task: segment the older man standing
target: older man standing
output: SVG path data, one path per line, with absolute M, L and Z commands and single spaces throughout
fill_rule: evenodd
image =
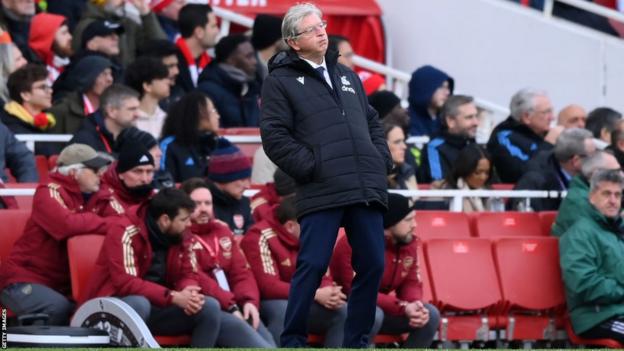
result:
M 343 347 L 366 347 L 374 320 L 376 297 L 384 267 L 383 210 L 387 207 L 386 178 L 393 165 L 376 112 L 368 103 L 365 93 L 357 75 L 345 66 L 337 64 L 337 52 L 327 52 L 328 40 L 321 11 L 312 4 L 298 4 L 289 9 L 282 22 L 282 35 L 291 50 L 276 54 L 269 62 L 269 75 L 263 84 L 261 121 L 260 125 L 264 149 L 271 160 L 297 182 L 297 216 L 301 225 L 300 246 L 296 271 L 292 280 L 281 343 L 282 347 L 302 347 L 306 342 L 308 314 L 316 291 L 329 264 L 339 227 L 344 226 L 354 253 L 352 262 L 356 273 L 349 305 Z

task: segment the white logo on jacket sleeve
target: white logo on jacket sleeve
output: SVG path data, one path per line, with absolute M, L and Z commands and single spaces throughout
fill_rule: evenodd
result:
M 346 76 L 341 76 L 341 83 L 346 86 L 350 86 L 351 84 L 347 78 Z
M 350 86 L 351 84 L 349 80 L 348 80 L 346 76 L 341 76 L 341 85 L 342 83 L 341 90 L 344 91 L 349 92 L 355 95 L 356 95 L 356 93 L 354 89 Z
M 299 76 L 301 77 L 296 78 L 298 82 L 300 82 L 303 86 L 304 84 L 304 76 Z

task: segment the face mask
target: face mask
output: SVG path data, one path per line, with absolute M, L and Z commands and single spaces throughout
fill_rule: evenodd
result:
M 127 190 L 132 196 L 141 198 L 146 197 L 148 197 L 153 191 L 153 186 L 150 182 L 150 184 L 148 184 L 132 187 L 126 187 Z

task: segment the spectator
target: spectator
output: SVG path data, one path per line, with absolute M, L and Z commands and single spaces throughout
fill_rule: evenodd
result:
M 583 107 L 575 104 L 571 104 L 563 108 L 559 113 L 557 121 L 557 124 L 566 128 L 585 128 L 587 117 L 587 113 Z
M 570 128 L 562 132 L 552 150 L 542 151 L 527 163 L 525 172 L 515 185 L 514 190 L 536 190 L 565 191 L 569 189 L 571 179 L 581 172 L 583 159 L 592 155 L 596 150 L 592 135 L 588 130 L 577 128 Z M 531 208 L 535 211 L 557 211 L 561 202 L 560 198 L 531 199 Z M 529 210 L 523 207 L 525 203 L 520 199 L 512 202 L 514 207 L 519 210 Z
M 193 245 L 193 252 L 196 257 L 199 274 L 200 286 L 204 294 L 211 296 L 218 300 L 221 306 L 220 321 L 221 326 L 217 344 L 222 347 L 252 347 L 275 348 L 276 346 L 272 336 L 261 321 L 258 310 L 260 299 L 258 287 L 250 267 L 236 240 L 227 225 L 214 217 L 212 196 L 207 184 L 201 178 L 192 178 L 182 183 L 182 188 L 196 204 L 195 210 L 191 216 L 192 225 L 191 230 L 198 244 Z
M 550 100 L 545 92 L 532 89 L 522 89 L 512 96 L 510 106 L 511 116 L 494 128 L 486 147 L 493 159 L 495 170 L 503 183 L 515 183 L 520 177 L 527 162 L 540 151 L 552 149 L 556 139 L 555 132 L 549 133 L 550 124 L 553 119 L 553 110 Z
M 186 4 L 186 0 L 151 0 L 151 5 L 152 10 L 157 16 L 160 25 L 166 34 L 169 42 L 174 42 L 179 35 L 178 21 L 180 9 Z
M 597 151 L 591 156 L 584 159 L 581 168 L 581 173 L 574 177 L 570 183 L 566 197 L 562 201 L 554 224 L 551 233 L 555 236 L 560 237 L 580 218 L 588 215 L 590 207 L 587 198 L 589 190 L 589 180 L 596 171 L 601 170 L 617 170 L 621 168 L 614 156 L 607 152 L 601 151 Z
M 113 84 L 113 63 L 104 57 L 91 55 L 84 57 L 72 68 L 70 73 L 66 77 L 66 81 L 72 90 L 68 92 L 55 94 L 63 97 L 56 101 L 50 111 L 57 119 L 56 125 L 52 128 L 51 132 L 61 134 L 73 134 L 77 132 L 87 116 L 93 114 L 99 109 L 101 97 L 104 91 Z
M 168 69 L 171 88 L 169 96 L 166 98 L 161 100 L 159 106 L 166 112 L 172 104 L 178 100 L 184 95 L 184 91 L 180 87 L 175 84 L 180 71 L 179 70 L 178 50 L 176 45 L 166 40 L 155 40 L 150 42 L 142 53 L 144 56 L 153 57 L 159 59 Z
M 251 42 L 256 52 L 257 65 L 256 70 L 259 80 L 262 81 L 268 76 L 268 63 L 270 58 L 274 56 L 277 52 L 289 49 L 282 39 L 281 32 L 281 28 L 282 18 L 266 14 L 258 14 L 255 19 L 252 29 Z
M 423 183 L 428 183 L 435 181 L 443 180 L 451 170 L 453 165 L 457 159 L 459 152 L 469 144 L 475 143 L 475 139 L 479 122 L 477 115 L 477 110 L 473 97 L 462 95 L 455 95 L 448 98 L 444 104 L 440 112 L 440 117 L 443 128 L 440 132 L 436 133 L 430 142 L 426 144 L 421 152 L 421 156 L 419 181 Z
M 209 5 L 199 4 L 187 4 L 180 11 L 178 21 L 181 37 L 176 40 L 176 44 L 178 48 L 179 75 L 176 84 L 183 92 L 188 92 L 195 89 L 197 85 L 199 76 L 206 66 L 211 62 L 211 58 L 205 51 L 212 48 L 217 44 L 217 37 L 219 33 L 216 17 Z
M 413 72 L 409 85 L 409 95 L 408 100 L 409 104 L 410 126 L 409 134 L 412 136 L 431 136 L 437 133 L 441 128 L 441 122 L 439 117 L 442 107 L 450 95 L 453 95 L 454 85 L 454 79 L 449 76 L 444 72 L 432 66 L 427 65 L 419 68 Z
M 385 83 L 385 79 L 380 75 L 367 71 L 356 69 L 355 65 L 353 62 L 353 57 L 355 54 L 348 38 L 340 35 L 329 35 L 329 43 L 328 50 L 339 54 L 337 62 L 357 72 L 359 77 L 362 82 L 364 90 L 367 96 L 373 94 L 374 92 L 383 90 L 386 88 Z
M 154 188 L 152 183 L 155 169 L 154 164 L 154 159 L 150 152 L 141 144 L 137 142 L 128 142 L 123 144 L 118 159 L 115 163 L 115 167 L 110 167 L 102 177 L 102 187 L 98 193 L 94 195 L 94 200 L 95 212 L 104 217 L 127 213 L 131 206 L 140 205 L 148 201 L 153 193 Z
M 206 67 L 199 76 L 198 89 L 207 94 L 214 103 L 221 116 L 221 123 L 224 128 L 235 127 L 257 127 L 260 111 L 258 103 L 260 96 L 259 85 L 256 80 L 256 67 L 257 63 L 253 48 L 248 38 L 241 34 L 234 34 L 221 39 L 215 48 L 216 57 L 214 62 Z
M 586 123 L 586 129 L 590 130 L 593 134 L 598 148 L 603 149 L 612 143 L 611 137 L 613 132 L 616 130 L 617 124 L 622 118 L 622 113 L 607 107 L 601 107 L 593 110 L 588 115 Z
M 175 189 L 164 189 L 157 194 L 147 203 L 116 219 L 111 223 L 85 293 L 81 299 L 85 300 L 97 297 L 113 296 L 119 298 L 130 306 L 146 323 L 152 333 L 162 335 L 191 335 L 191 347 L 214 347 L 220 330 L 218 302 L 214 299 L 201 294 L 197 275 L 194 271 L 189 239 L 190 216 L 194 210 L 195 204 L 183 191 Z
M 29 64 L 12 73 L 8 79 L 7 85 L 9 92 L 10 101 L 6 103 L 0 117 L 1 121 L 15 134 L 41 134 L 48 133 L 52 127 L 56 124 L 56 120 L 53 115 L 43 111 L 52 107 L 52 89 L 47 80 L 48 74 L 46 68 L 39 65 Z M 35 147 L 35 154 L 48 155 L 56 154 L 59 150 L 53 145 L 42 143 L 37 143 Z
M 7 84 L 7 80 L 11 73 L 23 67 L 28 63 L 17 46 L 12 42 L 8 33 L 9 32 L 3 32 L 0 28 L 0 110 L 4 108 L 4 104 L 9 100 L 9 94 Z
M 377 111 L 382 122 L 399 125 L 404 131 L 405 135 L 408 135 L 409 127 L 409 115 L 406 109 L 401 106 L 401 101 L 397 95 L 390 91 L 384 91 L 386 90 L 376 92 L 368 96 L 369 104 Z
M 47 11 L 50 13 L 61 15 L 67 18 L 67 23 L 70 31 L 73 31 L 75 27 L 79 21 L 86 6 L 86 0 L 56 0 L 52 1 L 46 2 L 47 7 Z
M 290 197 L 283 200 L 280 205 L 274 208 L 274 215 L 252 226 L 243 238 L 241 245 L 257 281 L 261 296 L 260 311 L 267 323 L 268 328 L 278 343 L 284 327 L 284 322 L 291 281 L 294 274 L 299 248 L 300 227 L 297 221 L 294 199 Z M 335 286 L 331 276 L 329 272 L 322 277 L 320 286 L 315 295 L 308 319 L 310 332 L 324 335 L 324 348 L 337 348 L 341 346 L 344 332 L 344 326 L 347 314 L 346 297 L 341 291 L 339 286 Z
M 118 64 L 118 61 L 121 50 L 120 38 L 124 33 L 124 27 L 119 23 L 101 19 L 97 19 L 88 24 L 82 33 L 82 39 L 78 53 L 78 57 L 95 54 L 103 56 Z
M 234 145 L 229 143 L 226 139 L 221 139 L 218 146 L 211 154 L 208 172 L 208 177 L 212 182 L 210 189 L 212 193 L 214 204 L 215 217 L 228 224 L 228 225 L 235 235 L 243 235 L 253 223 L 249 198 L 243 196 L 245 191 L 250 187 L 251 163 L 246 155 L 245 155 Z
M 147 149 L 154 159 L 154 172 L 152 184 L 152 187 L 157 190 L 161 190 L 165 188 L 171 188 L 175 187 L 175 182 L 172 175 L 166 170 L 161 168 L 162 151 L 156 139 L 150 134 L 135 128 L 127 128 L 120 134 L 119 141 L 120 149 L 124 149 L 126 143 L 133 144 L 137 143 L 141 145 L 146 149 Z
M 49 325 L 67 325 L 75 304 L 68 298 L 71 288 L 66 243 L 67 239 L 84 233 L 106 234 L 107 221 L 90 211 L 86 199 L 99 189 L 99 176 L 109 161 L 101 157 L 90 147 L 80 144 L 67 146 L 61 153 L 57 161 L 58 170 L 50 175 L 50 183 L 39 185 L 34 196 L 31 218 L 27 223 L 24 232 L 14 245 L 7 261 L 2 263 L 0 270 L 0 302 L 19 316 L 36 313 L 48 314 Z
M 161 169 L 165 169 L 171 173 L 177 183 L 193 177 L 203 177 L 207 176 L 208 162 L 210 154 L 217 146 L 219 139 L 217 132 L 219 128 L 219 121 L 220 117 L 211 100 L 202 93 L 196 91 L 187 94 L 174 104 L 170 109 L 164 123 L 161 135 L 162 139 L 160 145 L 163 155 L 161 162 Z
M 136 123 L 136 127 L 152 134 L 155 138 L 159 138 L 166 115 L 166 114 L 159 106 L 159 102 L 169 96 L 171 87 L 170 85 L 169 72 L 166 66 L 158 59 L 149 57 L 140 57 L 136 61 L 129 65 L 126 74 L 126 84 L 140 93 L 140 114 Z
M 274 181 L 263 185 L 255 195 L 251 199 L 251 203 L 250 205 L 254 221 L 258 222 L 268 217 L 272 216 L 274 206 L 278 205 L 283 198 L 295 195 L 296 184 L 294 179 L 278 168 L 274 175 Z
M 581 216 L 559 241 L 560 262 L 567 300 L 567 307 L 574 332 L 582 338 L 591 339 L 613 339 L 620 343 L 624 342 L 624 333 L 619 326 L 624 322 L 621 316 L 624 312 L 624 308 L 620 302 L 624 295 L 624 286 L 619 277 L 621 273 L 621 264 L 624 259 L 624 248 L 622 244 L 622 220 L 620 213 L 624 181 L 620 170 L 602 170 L 596 172 L 591 178 L 588 200 L 590 204 L 589 211 Z
M 399 125 L 388 123 L 384 123 L 384 133 L 392 159 L 394 167 L 392 172 L 388 176 L 388 188 L 393 189 L 415 190 L 418 188 L 414 169 L 406 161 L 406 157 L 407 145 L 405 141 L 405 136 L 404 131 Z
M 113 154 L 118 152 L 118 146 L 116 143 L 119 135 L 124 129 L 132 127 L 139 115 L 139 106 L 138 93 L 132 89 L 122 85 L 114 84 L 107 88 L 103 93 L 100 100 L 100 108 L 94 113 L 88 116 L 82 123 L 80 128 L 74 135 L 69 143 L 83 143 L 91 146 L 98 151 Z
M 17 140 L 14 135 L 4 124 L 0 123 L 0 183 L 6 183 L 8 179 L 5 169 L 9 169 L 18 182 L 38 182 L 38 173 L 36 167 L 33 153 L 27 148 L 25 144 Z
M 125 66 L 134 61 L 137 51 L 142 49 L 143 45 L 150 40 L 155 39 L 166 39 L 166 35 L 160 26 L 155 15 L 150 9 L 148 1 L 134 0 L 127 1 L 137 8 L 140 14 L 140 24 L 128 17 L 120 16 L 119 13 L 126 14 L 122 9 L 126 1 L 110 0 L 96 1 L 92 0 L 88 2 L 84 13 L 74 32 L 74 38 L 73 42 L 75 51 L 84 42 L 83 35 L 90 23 L 98 20 L 102 20 L 121 24 L 124 31 L 119 37 L 120 49 L 120 63 Z
M 612 138 L 611 136 L 612 143 L 605 149 L 613 153 L 621 167 L 624 167 L 624 120 L 619 120 L 615 129 L 612 133 Z
M 420 266 L 417 255 L 418 239 L 414 237 L 415 225 L 415 211 L 409 204 L 409 199 L 397 194 L 388 194 L 388 212 L 384 213 L 385 243 L 385 263 L 384 273 L 377 298 L 378 309 L 382 310 L 381 316 L 383 321 L 380 332 L 386 334 L 398 334 L 409 333 L 408 338 L 401 347 L 410 348 L 429 348 L 440 323 L 439 311 L 433 305 L 422 302 L 423 283 L 420 279 Z M 355 273 L 351 265 L 352 252 L 347 237 L 342 237 L 337 243 L 331 265 L 331 270 L 334 274 L 338 285 L 342 287 L 344 292 L 349 294 L 352 286 L 352 281 Z
M 49 73 L 50 83 L 54 82 L 63 70 L 65 66 L 69 64 L 73 52 L 71 44 L 72 37 L 68 27 L 66 18 L 59 15 L 45 13 L 41 13 L 34 16 L 32 20 L 32 29 L 29 36 L 28 43 L 34 54 L 40 62 L 46 65 Z
M 32 17 L 34 16 L 36 11 L 35 0 L 2 0 L 0 8 L 0 28 L 9 32 L 12 39 L 25 57 L 28 53 L 28 40 Z

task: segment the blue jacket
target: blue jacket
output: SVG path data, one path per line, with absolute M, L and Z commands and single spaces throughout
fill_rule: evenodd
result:
M 12 173 L 18 182 L 38 182 L 38 176 L 33 153 L 21 142 L 17 140 L 13 134 L 4 124 L 0 123 L 0 178 L 3 182 L 7 182 L 8 178 L 5 172 L 6 168 L 10 169 Z
M 454 87 L 454 79 L 449 76 L 444 72 L 432 66 L 426 65 L 413 72 L 409 85 L 409 95 L 408 99 L 409 105 L 408 111 L 410 116 L 410 127 L 409 134 L 413 136 L 430 135 L 437 134 L 441 128 L 440 118 L 432 119 L 427 109 L 434 93 L 445 81 L 449 81 L 449 88 L 452 95 Z
M 448 174 L 452 172 L 453 166 L 459 154 L 463 148 L 470 144 L 475 143 L 475 140 L 464 136 L 451 134 L 444 130 L 426 144 L 421 152 L 421 162 L 419 170 L 418 179 L 419 183 L 430 183 L 433 181 L 442 180 L 446 178 Z

